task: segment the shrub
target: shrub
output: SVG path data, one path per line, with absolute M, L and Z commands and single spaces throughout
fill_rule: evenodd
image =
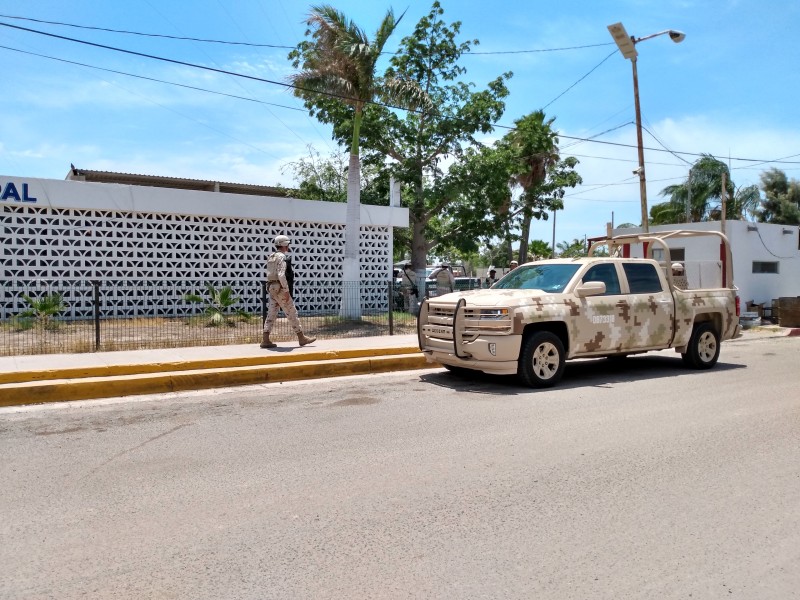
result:
M 206 283 L 208 298 L 195 294 L 185 294 L 184 299 L 189 302 L 207 304 L 203 312 L 208 318 L 205 327 L 215 327 L 223 325 L 230 327 L 236 327 L 236 320 L 247 321 L 252 317 L 245 311 L 234 306 L 240 301 L 240 297 L 234 297 L 232 289 L 229 285 L 218 290 L 212 283 Z

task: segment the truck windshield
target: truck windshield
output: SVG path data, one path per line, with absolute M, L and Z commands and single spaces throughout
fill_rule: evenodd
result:
M 561 293 L 580 267 L 580 264 L 540 264 L 519 267 L 510 272 L 494 285 L 492 289 L 537 289 L 552 293 Z

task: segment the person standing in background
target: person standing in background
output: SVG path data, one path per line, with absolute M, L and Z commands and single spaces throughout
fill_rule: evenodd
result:
M 420 296 L 417 281 L 416 273 L 413 269 L 411 263 L 405 263 L 401 275 L 401 285 L 404 302 L 404 309 L 405 311 L 414 313 Z
M 455 278 L 451 267 L 446 264 L 440 265 L 438 270 L 433 273 L 432 276 L 437 281 L 437 295 L 440 296 L 452 292 L 454 289 Z
M 488 276 L 484 279 L 484 288 L 490 288 L 497 281 L 496 272 L 495 268 L 490 268 Z

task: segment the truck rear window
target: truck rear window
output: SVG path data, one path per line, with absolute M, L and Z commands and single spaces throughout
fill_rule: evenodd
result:
M 623 263 L 623 268 L 627 278 L 631 294 L 644 293 L 655 293 L 664 291 L 657 271 L 653 264 L 645 263 Z

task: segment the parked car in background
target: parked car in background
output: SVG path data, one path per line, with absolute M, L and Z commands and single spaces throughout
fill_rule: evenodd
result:
M 455 291 L 469 290 L 481 288 L 481 279 L 478 277 L 460 277 L 456 276 L 454 286 Z

